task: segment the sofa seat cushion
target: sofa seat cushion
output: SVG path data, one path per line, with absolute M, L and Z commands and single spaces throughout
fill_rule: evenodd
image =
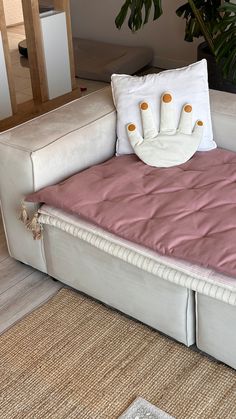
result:
M 218 273 L 211 269 L 208 269 L 174 258 L 163 256 L 147 248 L 124 239 L 78 217 L 62 210 L 45 205 L 40 208 L 40 221 L 45 229 L 50 226 L 63 231 L 79 240 L 81 240 L 100 250 L 155 276 L 172 283 L 188 288 L 232 305 L 236 305 L 236 283 L 234 278 Z
M 27 197 L 28 201 L 45 203 L 77 215 L 121 237 L 156 251 L 161 254 L 179 258 L 236 277 L 236 219 L 235 215 L 236 199 L 236 153 L 223 150 L 216 149 L 208 152 L 198 152 L 185 164 L 168 168 L 154 168 L 146 165 L 133 155 L 112 158 L 106 162 L 83 171 L 56 185 L 47 187 Z

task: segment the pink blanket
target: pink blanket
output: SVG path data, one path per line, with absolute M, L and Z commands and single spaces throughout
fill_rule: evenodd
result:
M 236 153 L 217 149 L 212 151 L 196 153 L 194 157 L 186 163 L 177 167 L 157 169 L 144 164 L 134 155 L 115 157 L 105 163 L 89 168 L 54 186 L 50 186 L 28 196 L 26 200 L 36 202 L 41 202 L 77 215 L 121 237 L 144 246 L 165 255 L 189 261 L 236 277 Z

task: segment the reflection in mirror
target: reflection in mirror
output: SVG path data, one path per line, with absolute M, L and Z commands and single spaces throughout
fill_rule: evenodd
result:
M 23 18 L 22 4 L 21 0 L 3 0 L 8 36 L 12 65 L 15 85 L 17 105 L 18 104 L 24 103 L 33 99 L 28 57 L 24 23 Z M 53 9 L 53 0 L 39 0 L 39 9 L 40 13 L 44 13 Z
M 39 0 L 39 7 L 40 13 L 43 13 L 48 11 L 54 9 L 54 1 L 52 0 Z
M 20 55 L 18 48 L 18 44 L 25 39 L 25 32 L 23 20 L 23 16 L 21 0 L 3 0 L 4 9 L 6 21 L 8 37 L 10 52 L 11 57 L 12 69 L 14 80 L 16 93 L 16 97 L 17 105 L 28 101 L 32 99 L 32 92 L 30 74 L 28 60 Z

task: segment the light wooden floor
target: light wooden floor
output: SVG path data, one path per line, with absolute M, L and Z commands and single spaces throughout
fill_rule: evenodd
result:
M 7 329 L 17 321 L 24 316 L 46 301 L 58 291 L 63 285 L 53 280 L 48 276 L 38 271 L 11 258 L 8 253 L 1 217 L 0 215 L 0 333 Z

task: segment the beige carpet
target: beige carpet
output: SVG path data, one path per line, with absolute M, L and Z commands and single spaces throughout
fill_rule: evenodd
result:
M 158 333 L 72 291 L 64 289 L 46 304 L 29 315 L 0 337 L 0 419 L 16 418 L 29 419 L 67 418 L 92 419 L 116 419 L 131 403 L 136 397 L 141 396 L 168 413 L 180 419 L 188 418 L 231 419 L 236 418 L 236 372 L 162 336 Z

